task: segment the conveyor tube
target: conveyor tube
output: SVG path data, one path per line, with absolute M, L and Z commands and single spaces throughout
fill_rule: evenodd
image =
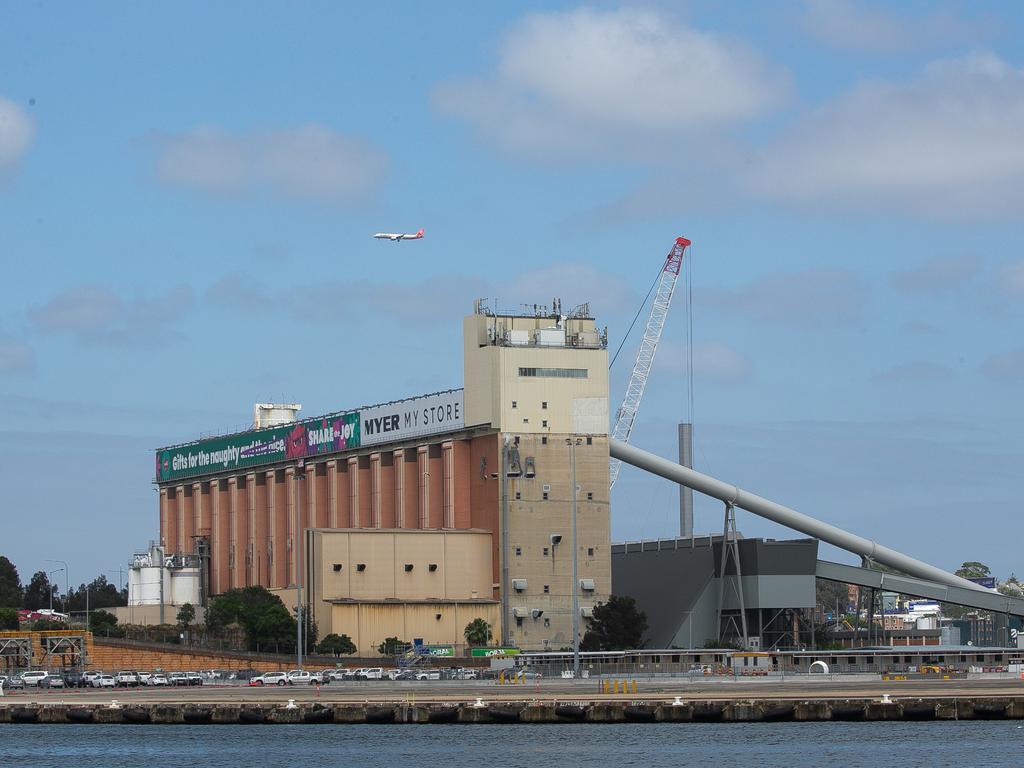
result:
M 984 591 L 979 585 L 904 554 L 743 490 L 734 485 L 726 483 L 613 438 L 609 438 L 611 456 L 622 461 L 753 513 L 848 551 L 892 568 L 908 575 L 948 585 Z

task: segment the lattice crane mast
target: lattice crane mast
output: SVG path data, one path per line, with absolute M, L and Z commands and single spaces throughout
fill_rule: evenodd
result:
M 692 243 L 684 237 L 677 237 L 673 246 L 667 257 L 658 282 L 658 286 L 623 401 L 616 413 L 615 423 L 611 433 L 612 438 L 627 442 L 637 414 L 652 367 L 681 268 L 685 249 Z M 614 486 L 621 467 L 621 462 L 613 458 L 610 463 L 610 486 Z

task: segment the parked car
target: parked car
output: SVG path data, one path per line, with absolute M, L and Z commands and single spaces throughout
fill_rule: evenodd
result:
M 419 681 L 430 680 L 441 680 L 441 675 L 439 670 L 421 670 L 415 673 L 415 679 Z
M 169 686 L 170 682 L 167 676 L 161 673 L 153 673 L 150 677 L 147 683 L 148 686 Z
M 31 670 L 22 673 L 20 677 L 26 686 L 38 686 L 40 682 L 49 677 L 49 673 L 42 670 Z
M 311 683 L 311 672 L 304 670 L 293 670 L 288 673 L 288 680 L 289 684 L 307 684 Z
M 152 676 L 152 673 L 146 672 L 139 672 L 136 673 L 138 680 L 140 686 L 147 686 Z
M 186 678 L 188 686 L 203 686 L 203 677 L 198 673 L 194 672 L 186 673 Z
M 231 675 L 231 679 L 234 679 L 242 681 L 249 681 L 253 678 L 262 675 L 259 671 L 251 669 L 245 669 L 243 670 L 239 670 Z
M 78 671 L 72 670 L 63 672 L 63 681 L 66 688 L 84 688 L 87 684 L 84 674 Z
M 95 688 L 112 688 L 116 687 L 116 681 L 114 675 L 104 674 L 100 674 L 92 680 L 91 685 Z
M 3 682 L 2 686 L 5 691 L 17 689 L 22 690 L 25 688 L 25 682 L 18 676 L 13 676 L 8 678 Z
M 132 671 L 119 671 L 115 677 L 115 683 L 117 687 L 138 687 L 140 683 L 138 675 Z
M 169 683 L 173 686 L 184 686 L 188 685 L 188 680 L 186 674 L 181 672 L 174 672 L 169 675 Z
M 58 688 L 63 689 L 65 686 L 63 676 L 59 674 L 52 674 L 38 682 L 38 688 Z
M 101 673 L 96 671 L 87 671 L 83 674 L 83 678 L 85 683 L 85 687 L 91 687 L 92 682 L 95 678 L 99 677 Z
M 263 685 L 276 685 L 281 686 L 289 684 L 289 675 L 285 672 L 280 671 L 276 672 L 269 672 L 263 676 Z

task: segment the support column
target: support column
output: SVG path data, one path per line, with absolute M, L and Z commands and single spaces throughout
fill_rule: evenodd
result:
M 210 573 L 211 583 L 211 591 L 213 595 L 219 595 L 224 591 L 221 580 L 222 562 L 221 510 L 219 480 L 210 480 L 211 521 L 210 545 L 211 561 Z
M 239 587 L 237 550 L 238 534 L 238 520 L 237 477 L 229 477 L 228 483 L 228 589 Z
M 400 449 L 393 452 L 394 478 L 394 488 L 395 528 L 405 528 L 405 461 L 405 449 Z
M 330 528 L 338 528 L 337 491 L 337 461 L 332 460 L 327 462 L 328 513 L 328 523 Z
M 370 456 L 371 514 L 371 518 L 370 527 L 376 529 L 381 527 L 381 453 L 372 453 Z
M 265 586 L 270 587 L 278 586 L 275 576 L 276 572 L 276 559 L 279 546 L 276 535 L 276 498 L 277 494 L 276 481 L 276 471 L 267 471 L 265 475 L 266 517 L 266 546 L 264 554 L 266 566 L 266 577 Z
M 299 536 L 300 546 L 304 546 L 305 536 L 302 532 L 307 529 L 320 527 L 318 523 L 317 508 L 319 501 L 317 474 L 317 464 L 307 463 L 304 468 L 303 490 L 305 494 L 305 501 L 303 505 L 305 512 L 304 524 L 300 526 L 300 532 Z
M 443 489 L 443 516 L 442 527 L 446 529 L 454 528 L 454 478 L 453 455 L 453 441 L 445 441 L 442 445 Z
M 355 528 L 361 527 L 359 493 L 359 469 L 357 457 L 350 457 L 347 462 L 348 470 L 350 527 Z
M 296 484 L 294 468 L 290 467 L 285 470 L 287 533 L 287 585 L 296 585 L 296 562 L 297 546 L 296 515 Z
M 427 529 L 429 525 L 429 452 L 429 447 L 425 445 L 417 446 L 417 472 L 419 489 L 418 500 L 418 517 L 420 529 Z
M 192 524 L 193 528 L 192 533 L 193 536 L 199 536 L 202 526 L 202 484 L 198 482 L 192 484 L 192 509 L 193 515 Z M 194 539 L 188 542 L 188 551 L 196 552 L 196 543 Z
M 251 586 L 258 583 L 258 577 L 256 573 L 255 561 L 257 526 L 257 486 L 255 473 L 246 474 L 246 486 L 248 507 L 247 514 L 248 521 L 246 543 L 244 574 L 244 586 Z
M 160 498 L 159 502 L 160 508 L 160 517 L 158 541 L 161 546 L 166 546 L 168 526 L 168 488 L 160 488 Z
M 191 485 L 183 486 L 183 491 L 187 490 L 187 493 L 183 493 L 182 505 L 179 515 L 179 521 L 178 552 L 185 553 L 192 551 L 194 527 L 194 520 L 195 496 Z
M 185 513 L 184 485 L 180 485 L 175 487 L 175 495 L 174 514 L 172 532 L 167 554 L 172 554 L 180 551 L 180 544 L 183 534 L 184 517 Z

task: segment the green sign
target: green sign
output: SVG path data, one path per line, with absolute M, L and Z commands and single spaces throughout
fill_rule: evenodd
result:
M 503 647 L 499 648 L 475 648 L 471 649 L 471 657 L 495 657 L 512 656 L 520 654 L 520 649 L 513 647 Z
M 156 453 L 156 478 L 158 482 L 170 481 L 247 468 L 287 460 L 293 460 L 360 447 L 360 424 L 358 411 L 306 419 L 295 423 L 206 440 L 171 448 L 158 449 Z
M 425 654 L 432 657 L 455 657 L 455 650 L 453 645 L 439 645 L 437 646 L 424 646 Z

